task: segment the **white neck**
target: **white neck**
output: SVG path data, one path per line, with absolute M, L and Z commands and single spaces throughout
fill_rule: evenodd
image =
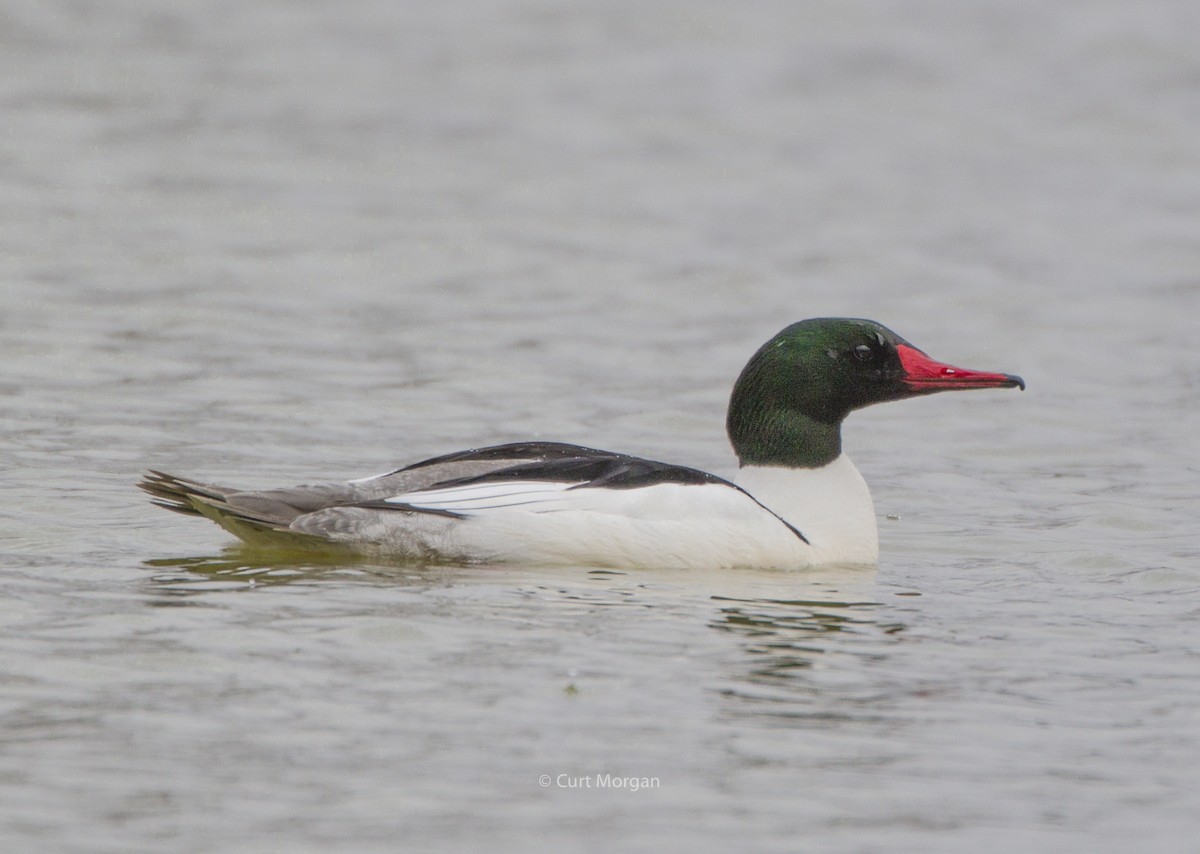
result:
M 794 468 L 767 466 L 745 466 L 739 470 L 735 483 L 802 533 L 817 553 L 816 561 L 822 563 L 875 564 L 878 558 L 878 534 L 873 501 L 864 479 L 847 456 L 843 454 L 822 468 Z

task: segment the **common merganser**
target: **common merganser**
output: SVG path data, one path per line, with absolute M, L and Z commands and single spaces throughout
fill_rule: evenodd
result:
M 757 351 L 736 380 L 728 408 L 727 431 L 741 468 L 733 481 L 691 468 L 568 444 L 533 442 L 500 445 L 443 455 L 362 480 L 257 491 L 233 490 L 153 471 L 138 484 L 159 505 L 176 512 L 205 516 L 253 546 L 333 549 L 421 562 L 504 562 L 615 567 L 671 566 L 693 568 L 758 567 L 800 568 L 828 564 L 876 564 L 878 557 L 876 517 L 867 484 L 841 448 L 841 423 L 851 411 L 871 404 L 950 390 L 1026 387 L 1019 376 L 962 369 L 937 362 L 882 325 L 865 319 L 817 318 L 790 324 Z

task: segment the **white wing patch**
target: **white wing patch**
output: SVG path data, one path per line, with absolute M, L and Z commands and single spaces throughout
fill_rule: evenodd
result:
M 405 493 L 387 498 L 385 502 L 422 509 L 464 513 L 512 507 L 561 503 L 565 491 L 586 482 L 507 481 L 473 484 Z M 537 512 L 543 512 L 550 507 L 541 507 Z
M 393 469 L 386 472 L 361 478 L 346 481 L 351 484 L 363 484 L 389 476 L 398 473 L 402 469 Z

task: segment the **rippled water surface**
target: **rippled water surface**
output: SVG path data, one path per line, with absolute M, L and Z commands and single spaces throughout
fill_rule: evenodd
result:
M 1197 545 L 1200 271 L 1200 8 L 1191 3 L 589 3 L 482 0 L 454 4 L 70 3 L 0 1 L 0 692 L 0 841 L 6 851 L 493 851 L 1190 852 L 1200 831 L 1200 564 Z M 363 476 L 432 454 L 492 442 L 542 437 L 611 448 L 730 473 L 722 412 L 733 377 L 758 345 L 789 321 L 825 313 L 874 317 L 947 362 L 1023 374 L 1030 390 L 943 396 L 877 407 L 851 417 L 845 442 L 875 491 L 883 554 L 878 570 L 695 573 L 317 563 L 239 553 L 215 526 L 155 510 L 132 486 L 145 466 L 251 487 Z

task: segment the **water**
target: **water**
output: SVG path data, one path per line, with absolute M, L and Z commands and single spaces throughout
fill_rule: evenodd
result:
M 1192 328 L 1200 306 L 1200 96 L 1194 3 L 873 3 L 803 4 L 466 2 L 419 9 L 403 4 L 0 3 L 0 397 L 0 572 L 0 837 L 6 851 L 644 850 L 1181 852 L 1194 850 L 1200 804 L 1197 494 L 1200 367 Z M 877 571 L 687 573 L 254 563 L 213 526 L 156 511 L 131 485 L 147 465 L 246 486 L 354 477 L 455 448 L 530 437 L 574 441 L 729 472 L 722 411 L 732 379 L 753 350 L 788 321 L 824 313 L 875 317 L 945 361 L 1024 375 L 1029 391 L 951 395 L 878 407 L 852 416 L 845 441 L 876 494 L 883 557 Z

